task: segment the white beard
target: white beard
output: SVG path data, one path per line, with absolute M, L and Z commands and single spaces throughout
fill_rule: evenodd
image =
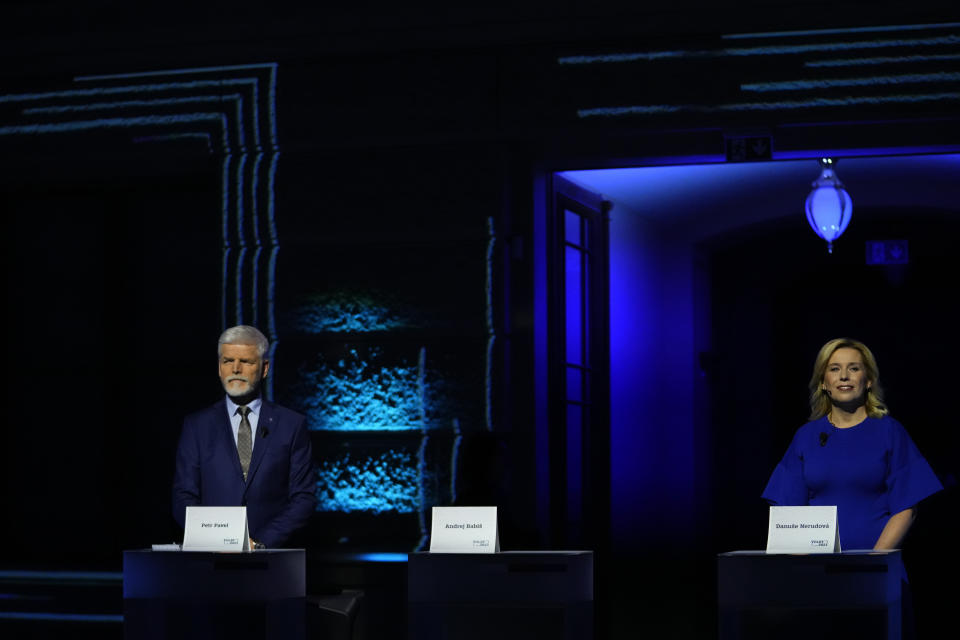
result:
M 252 382 L 248 379 L 237 376 L 233 376 L 223 383 L 224 390 L 230 397 L 238 397 L 250 395 L 255 392 L 259 384 L 259 380 Z M 230 383 L 234 381 L 240 381 L 244 384 L 238 386 Z

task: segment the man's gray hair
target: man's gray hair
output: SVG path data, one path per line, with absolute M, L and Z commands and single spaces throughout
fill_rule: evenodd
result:
M 246 325 L 239 325 L 226 329 L 220 336 L 218 342 L 218 356 L 222 356 L 222 345 L 229 344 L 254 345 L 257 350 L 258 356 L 262 361 L 269 350 L 269 342 L 265 335 L 255 327 Z

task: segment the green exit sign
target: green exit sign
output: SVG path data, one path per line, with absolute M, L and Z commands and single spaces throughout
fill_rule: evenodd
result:
M 871 265 L 882 265 L 905 264 L 909 264 L 909 251 L 908 240 L 898 240 L 866 241 L 866 264 Z
M 772 160 L 773 139 L 766 135 L 755 135 L 753 136 L 725 136 L 726 158 L 728 162 L 747 162 Z

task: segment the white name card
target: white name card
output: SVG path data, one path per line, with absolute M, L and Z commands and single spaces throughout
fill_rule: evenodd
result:
M 246 510 L 246 506 L 235 507 L 186 506 L 184 540 L 182 548 L 185 551 L 230 551 L 237 552 L 250 550 Z
M 438 553 L 490 553 L 499 552 L 499 546 L 497 522 L 497 507 L 432 507 L 432 515 L 430 551 Z
M 770 506 L 768 536 L 766 553 L 832 553 L 841 551 L 836 506 Z

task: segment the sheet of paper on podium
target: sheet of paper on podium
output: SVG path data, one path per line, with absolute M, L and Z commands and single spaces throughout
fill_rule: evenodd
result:
M 250 550 L 248 526 L 245 506 L 222 507 L 202 506 L 186 506 L 186 512 L 183 551 L 228 551 L 237 552 Z
M 499 546 L 496 507 L 433 507 L 431 516 L 431 536 L 430 551 L 440 553 L 492 553 L 499 552 Z
M 767 548 L 766 553 L 832 553 L 841 551 L 836 506 L 770 506 Z

